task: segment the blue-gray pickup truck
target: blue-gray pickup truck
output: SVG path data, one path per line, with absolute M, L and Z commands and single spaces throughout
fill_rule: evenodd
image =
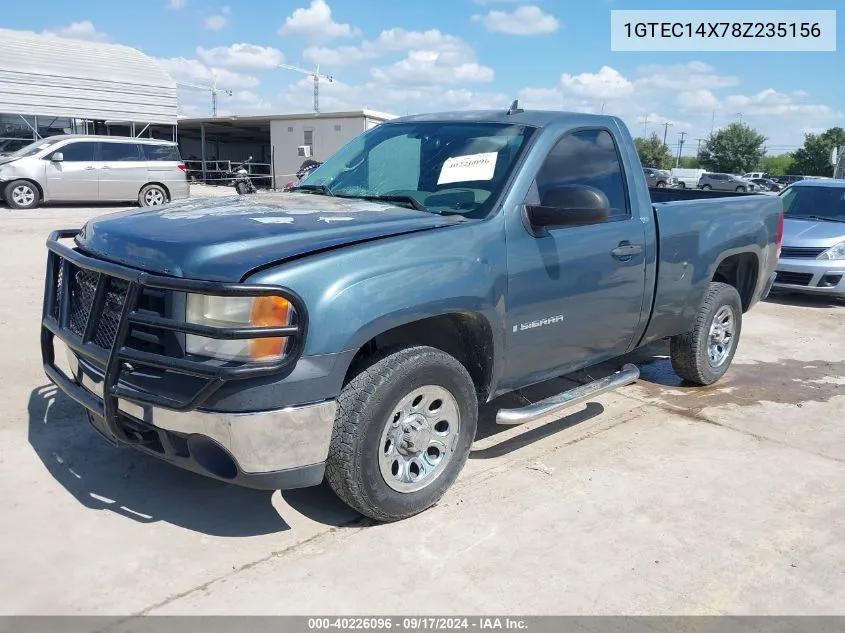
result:
M 692 384 L 709 385 L 724 375 L 737 349 L 743 315 L 770 290 L 784 228 L 779 197 L 648 188 L 632 137 L 618 117 L 521 110 L 516 103 L 506 110 L 405 116 L 362 133 L 303 179 L 292 191 L 174 202 L 152 209 L 131 209 L 93 219 L 80 229 L 56 231 L 49 237 L 41 341 L 44 370 L 58 387 L 87 410 L 90 423 L 113 444 L 135 448 L 192 471 L 235 484 L 266 489 L 306 487 L 326 481 L 345 503 L 377 521 L 405 519 L 435 504 L 459 476 L 475 438 L 479 406 L 505 393 L 619 357 L 658 339 L 669 339 L 674 370 Z M 565 409 L 639 378 L 637 367 L 626 363 L 616 373 L 523 408 L 498 410 L 499 425 L 553 418 Z

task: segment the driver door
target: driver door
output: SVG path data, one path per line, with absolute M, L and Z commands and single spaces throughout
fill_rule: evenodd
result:
M 555 144 L 537 173 L 526 204 L 539 204 L 548 189 L 564 185 L 585 185 L 599 189 L 607 196 L 611 210 L 608 220 L 591 225 L 551 227 L 540 236 L 533 236 L 520 217 L 506 223 L 508 273 L 506 346 L 508 362 L 503 384 L 510 387 L 534 383 L 626 353 L 640 322 L 645 292 L 645 228 L 639 217 L 632 213 L 624 167 L 613 134 L 605 128 L 567 131 Z
M 94 202 L 98 201 L 99 175 L 95 162 L 97 142 L 89 141 L 73 141 L 56 149 L 44 158 L 46 165 L 46 182 L 47 196 L 49 200 L 64 201 Z M 62 161 L 51 160 L 56 153 L 62 153 Z

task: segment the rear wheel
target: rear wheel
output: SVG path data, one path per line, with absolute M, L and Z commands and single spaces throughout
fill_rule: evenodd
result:
M 666 186 L 666 182 L 662 181 L 659 181 L 656 186 L 659 188 L 665 188 Z
M 151 184 L 145 186 L 141 191 L 139 195 L 139 201 L 140 205 L 145 207 L 162 205 L 168 201 L 168 196 L 166 191 L 159 185 Z
M 411 346 L 378 356 L 365 365 L 344 388 L 340 396 L 326 469 L 326 479 L 333 490 L 344 502 L 362 514 L 379 521 L 393 521 L 409 517 L 434 505 L 454 482 L 465 464 L 476 432 L 478 403 L 474 383 L 465 368 L 453 357 L 439 350 L 424 346 Z
M 747 188 L 743 186 L 740 186 L 736 188 L 736 192 L 746 192 L 747 190 Z
M 712 189 L 713 188 L 709 185 L 706 184 L 701 186 L 701 189 L 704 190 L 708 191 Z
M 682 189 L 685 189 L 686 187 L 685 183 L 682 181 L 678 183 L 678 187 Z
M 41 198 L 38 188 L 31 182 L 24 180 L 17 180 L 9 183 L 4 190 L 4 197 L 8 205 L 12 208 L 26 210 L 35 208 L 39 205 Z
M 678 375 L 689 382 L 701 385 L 709 385 L 715 383 L 725 374 L 731 363 L 737 348 L 742 326 L 742 306 L 740 296 L 734 287 L 724 283 L 712 282 L 709 286 L 696 319 L 693 329 L 689 332 L 673 337 L 670 342 L 670 355 L 673 368 Z

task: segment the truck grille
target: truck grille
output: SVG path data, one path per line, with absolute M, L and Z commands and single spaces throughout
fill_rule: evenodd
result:
M 781 250 L 781 258 L 797 258 L 814 259 L 827 249 L 823 248 L 794 247 L 783 246 Z
M 59 268 L 56 280 L 55 301 L 52 310 L 53 316 L 58 319 L 59 311 L 64 292 L 69 292 L 68 301 L 68 329 L 77 336 L 82 338 L 94 304 L 97 286 L 101 274 L 105 285 L 105 295 L 100 313 L 92 317 L 96 322 L 90 339 L 95 345 L 107 350 L 114 344 L 129 286 L 127 281 L 83 269 L 68 262 L 68 280 L 64 278 L 63 268 Z M 142 326 L 130 328 L 131 347 L 162 354 L 165 350 L 165 342 L 160 334 L 145 331 Z M 146 292 L 146 288 L 138 302 L 144 310 L 163 316 L 165 304 L 165 293 Z

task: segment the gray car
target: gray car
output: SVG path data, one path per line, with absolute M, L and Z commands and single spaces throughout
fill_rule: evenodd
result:
M 677 180 L 672 176 L 670 172 L 653 168 L 642 168 L 649 187 L 665 188 L 666 187 L 673 187 L 677 185 Z
M 794 183 L 780 194 L 785 212 L 783 245 L 778 265 L 774 287 L 792 291 L 845 297 L 845 180 L 804 180 Z
M 0 159 L 0 195 L 10 207 L 18 209 L 33 209 L 43 202 L 106 202 L 138 201 L 141 206 L 155 206 L 169 201 L 189 197 L 189 185 L 185 166 L 175 143 L 150 139 L 84 135 L 59 135 L 36 141 L 7 156 Z
M 698 188 L 705 190 L 726 191 L 747 192 L 755 191 L 757 188 L 753 183 L 738 176 L 722 173 L 705 173 L 699 178 Z

